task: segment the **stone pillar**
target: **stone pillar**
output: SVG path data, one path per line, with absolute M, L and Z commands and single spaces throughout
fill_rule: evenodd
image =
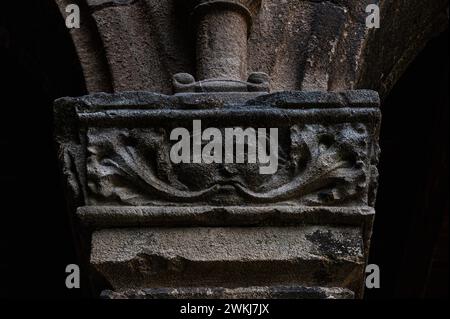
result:
M 84 228 L 92 232 L 90 265 L 113 289 L 102 294 L 108 298 L 177 298 L 200 297 L 249 298 L 254 297 L 277 298 L 360 298 L 363 292 L 364 272 L 374 214 L 373 206 L 377 175 L 376 170 L 380 113 L 378 95 L 371 91 L 351 91 L 339 93 L 317 93 L 291 92 L 270 94 L 252 93 L 188 93 L 168 96 L 147 92 L 126 93 L 109 95 L 103 94 L 57 100 L 56 107 L 60 152 L 74 211 Z M 215 127 L 222 131 L 229 128 L 277 129 L 279 133 L 278 168 L 272 175 L 261 175 L 257 165 L 247 163 L 239 164 L 173 163 L 169 155 L 173 143 L 168 138 L 174 129 L 181 127 L 192 133 L 193 120 L 201 120 L 203 128 Z
M 197 1 L 192 12 L 197 25 L 197 81 L 188 72 L 173 75 L 174 96 L 146 91 L 109 94 L 99 93 L 83 97 L 59 99 L 55 105 L 58 144 L 72 212 L 77 216 L 91 246 L 90 262 L 95 274 L 107 282 L 109 288 L 101 294 L 106 298 L 212 298 L 361 298 L 364 290 L 364 273 L 372 228 L 377 180 L 378 143 L 380 116 L 378 93 L 370 90 L 317 91 L 313 92 L 291 91 L 269 93 L 269 76 L 256 71 L 245 82 L 248 30 L 258 11 L 259 1 Z M 175 129 L 183 131 L 189 141 L 199 137 L 192 126 L 199 120 L 203 129 L 214 128 L 217 135 L 231 129 L 257 131 L 265 141 L 277 133 L 278 142 L 272 151 L 276 154 L 276 170 L 268 174 L 261 174 L 261 162 L 228 163 L 221 161 L 211 163 L 190 161 L 174 162 L 170 155 L 175 142 L 169 139 Z M 227 146 L 220 146 L 225 155 Z M 245 149 L 250 149 L 248 137 Z
M 198 83 L 191 74 L 182 73 L 174 75 L 174 89 L 175 93 L 196 92 L 269 92 L 269 78 L 267 74 L 260 72 L 251 73 L 247 81 L 247 48 L 248 34 L 254 17 L 258 12 L 262 0 L 197 0 L 191 12 L 186 13 L 191 15 L 196 27 L 196 63 Z
M 197 76 L 199 80 L 218 78 L 237 80 L 244 80 L 247 75 L 247 37 L 253 20 L 251 8 L 258 8 L 261 0 L 243 1 L 203 0 L 199 1 L 193 12 L 197 25 Z

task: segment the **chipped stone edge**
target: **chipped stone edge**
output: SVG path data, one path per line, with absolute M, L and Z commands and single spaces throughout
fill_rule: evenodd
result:
M 355 299 L 355 294 L 351 290 L 344 288 L 309 287 L 297 286 L 271 286 L 269 287 L 244 287 L 231 289 L 227 288 L 214 288 L 208 287 L 190 288 L 186 287 L 172 288 L 155 288 L 119 291 L 104 290 L 101 294 L 101 299 L 196 299 L 200 298 L 205 299 Z

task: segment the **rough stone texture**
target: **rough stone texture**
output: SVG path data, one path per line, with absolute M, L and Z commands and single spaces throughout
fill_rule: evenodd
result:
M 92 234 L 91 264 L 116 292 L 104 292 L 105 298 L 264 297 L 362 297 L 363 278 L 373 222 L 377 183 L 378 140 L 380 120 L 379 95 L 371 90 L 345 91 L 358 88 L 378 89 L 384 97 L 426 40 L 447 24 L 447 1 L 375 1 L 381 8 L 381 29 L 368 31 L 365 7 L 373 0 L 301 1 L 253 0 L 167 0 L 81 0 L 83 27 L 72 32 L 90 92 L 103 91 L 123 92 L 116 94 L 95 94 L 85 97 L 59 100 L 56 104 L 57 140 L 67 186 L 70 209 Z M 173 143 L 168 137 L 174 128 L 186 127 L 193 139 L 192 121 L 201 119 L 203 128 L 275 128 L 279 129 L 278 170 L 272 175 L 260 175 L 260 164 L 174 164 L 168 156 Z M 56 0 L 63 12 L 67 0 Z
M 84 1 L 76 1 L 81 4 L 80 10 L 83 28 L 77 29 L 72 29 L 70 30 L 78 55 L 79 60 L 83 71 L 86 87 L 89 92 L 110 92 L 114 91 L 111 73 L 104 47 L 99 33 L 97 28 L 96 23 L 90 14 L 87 5 Z M 60 9 L 62 17 L 66 16 L 65 8 L 70 4 L 75 3 L 71 0 L 55 0 Z
M 146 92 L 129 92 L 114 94 L 96 94 L 84 97 L 59 99 L 55 105 L 58 144 L 72 209 L 92 233 L 91 263 L 101 277 L 121 295 L 132 289 L 194 287 L 210 289 L 246 289 L 253 286 L 265 286 L 271 291 L 278 286 L 338 287 L 349 289 L 359 299 L 363 292 L 363 277 L 374 214 L 373 207 L 377 182 L 378 139 L 380 115 L 378 94 L 371 91 L 345 92 L 286 92 L 270 94 L 254 93 L 193 93 L 170 96 Z M 193 119 L 202 119 L 202 127 L 275 127 L 279 129 L 279 171 L 271 175 L 261 175 L 253 164 L 173 164 L 168 156 L 171 145 L 167 138 L 174 127 L 191 128 Z M 305 296 L 314 296 L 315 292 L 308 291 Z
M 171 130 L 156 128 L 146 129 L 88 128 L 87 133 L 87 143 L 88 205 L 131 205 L 136 206 L 161 205 L 173 203 L 194 204 L 238 205 L 250 202 L 256 204 L 273 203 L 315 205 L 335 205 L 349 203 L 356 205 L 367 205 L 372 198 L 368 198 L 372 169 L 373 146 L 366 142 L 374 128 L 369 128 L 362 124 L 358 125 L 340 123 L 335 125 L 312 124 L 294 125 L 286 129 L 285 134 L 290 135 L 284 145 L 280 145 L 278 172 L 272 175 L 259 175 L 259 165 L 255 164 L 246 166 L 239 164 L 172 164 L 169 155 L 171 144 L 168 138 Z M 266 117 L 276 120 L 276 113 L 270 114 Z M 252 111 L 252 116 L 256 116 L 256 111 Z M 205 125 L 207 116 L 203 116 Z M 222 112 L 215 112 L 220 117 Z M 335 163 L 330 168 L 330 161 Z
M 289 286 L 281 287 L 251 287 L 230 289 L 228 288 L 160 288 L 136 290 L 129 290 L 121 292 L 116 292 L 109 290 L 103 291 L 101 297 L 105 299 L 354 299 L 354 293 L 348 289 L 338 288 L 310 287 Z
M 314 206 L 373 205 L 377 179 L 376 166 L 379 152 L 377 143 L 380 115 L 377 105 L 378 100 L 376 94 L 363 91 L 359 93 L 341 93 L 313 94 L 313 99 L 307 94 L 286 93 L 249 98 L 241 107 L 213 94 L 202 95 L 210 100 L 212 107 L 205 104 L 198 94 L 185 96 L 192 111 L 178 104 L 179 97 L 169 97 L 153 94 L 132 94 L 109 96 L 100 95 L 82 98 L 64 99 L 57 102 L 58 121 L 68 121 L 68 109 L 72 108 L 74 125 L 84 126 L 81 136 L 61 125 L 60 139 L 61 151 L 72 159 L 81 156 L 83 161 L 78 173 L 70 178 L 72 184 L 79 183 L 75 192 L 83 196 L 84 205 L 108 205 L 152 206 L 181 204 L 185 206 L 196 205 L 254 205 L 273 204 Z M 173 164 L 168 156 L 173 143 L 169 141 L 170 130 L 179 126 L 190 128 L 194 119 L 202 119 L 202 127 L 279 127 L 278 171 L 271 175 L 260 175 L 258 164 Z M 311 109 L 314 100 L 320 105 L 321 97 L 327 107 Z M 359 99 L 369 96 L 362 108 Z
M 115 290 L 131 289 L 150 287 L 224 287 L 233 288 L 259 285 L 264 286 L 288 285 L 298 283 L 309 286 L 345 287 L 361 295 L 361 278 L 364 272 L 365 263 L 361 231 L 357 228 L 349 227 L 305 226 L 303 227 L 217 228 L 179 228 L 115 229 L 97 231 L 93 233 L 92 242 L 91 264 L 105 277 Z
M 263 0 L 250 29 L 247 47 L 247 70 L 241 73 L 264 72 L 270 76 L 272 91 L 293 90 L 345 90 L 361 88 L 378 90 L 383 98 L 428 39 L 448 24 L 448 0 L 425 1 L 421 0 L 376 0 L 297 1 Z M 82 28 L 71 31 L 85 75 L 87 86 L 90 92 L 108 91 L 145 90 L 169 94 L 173 92 L 172 75 L 184 72 L 196 75 L 196 25 L 190 18 L 187 0 L 115 0 L 82 0 Z M 369 30 L 365 27 L 366 5 L 378 2 L 381 9 L 381 28 Z M 56 0 L 63 14 L 68 0 Z
M 78 207 L 77 215 L 85 226 L 92 230 L 109 228 L 126 227 L 219 227 L 254 226 L 252 227 L 273 226 L 316 225 L 352 226 L 361 229 L 364 245 L 364 255 L 367 257 L 375 211 L 370 207 L 315 207 L 293 206 L 275 206 L 271 205 L 266 207 L 243 206 L 214 207 L 210 206 L 185 207 L 168 207 L 88 206 Z
M 449 10 L 449 2 L 445 0 L 424 1 L 420 0 L 394 0 L 389 1 L 381 1 L 383 27 L 376 31 L 370 32 L 371 40 L 366 43 L 361 60 L 360 73 L 358 79 L 358 87 L 365 88 L 371 88 L 379 92 L 382 97 L 386 96 L 406 69 L 410 63 L 425 46 L 431 37 L 448 28 Z
M 81 0 L 82 28 L 71 31 L 89 92 L 124 92 L 119 94 L 95 94 L 87 97 L 59 100 L 56 104 L 57 141 L 71 211 L 93 232 L 91 262 L 98 272 L 117 292 L 104 292 L 106 298 L 202 297 L 277 296 L 316 298 L 362 296 L 364 267 L 369 247 L 377 185 L 378 140 L 380 117 L 378 93 L 370 91 L 345 91 L 361 88 L 378 90 L 383 98 L 426 41 L 448 23 L 448 2 L 444 0 L 371 0 L 297 1 L 275 0 Z M 255 164 L 174 164 L 167 158 L 171 143 L 167 136 L 174 127 L 191 127 L 193 119 L 202 119 L 202 127 L 279 128 L 279 169 L 274 175 L 260 175 Z M 374 3 L 381 7 L 381 29 L 369 31 L 366 27 L 366 5 Z M 55 0 L 63 13 L 68 0 Z
M 245 17 L 240 13 L 233 11 L 223 13 L 214 11 L 205 15 L 200 21 L 198 27 L 198 31 L 197 58 L 200 60 L 196 63 L 198 68 L 197 73 L 200 80 L 212 78 L 228 78 L 238 80 L 245 79 L 247 71 L 247 37 L 248 27 Z M 234 28 L 223 28 L 228 25 Z M 221 30 L 229 30 L 224 32 Z
M 83 206 L 78 208 L 77 214 L 84 224 L 94 229 L 113 227 L 157 227 L 168 226 L 172 227 L 191 226 L 264 226 L 272 225 L 283 226 L 301 224 L 319 224 L 363 226 L 367 224 L 370 228 L 374 213 L 374 209 L 370 207 L 316 207 L 294 206 L 225 206 L 221 207 L 205 206 L 178 207 L 156 206 L 149 207 L 113 206 Z

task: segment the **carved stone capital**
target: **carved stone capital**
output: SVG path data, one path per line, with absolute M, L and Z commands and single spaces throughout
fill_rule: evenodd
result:
M 167 290 L 202 286 L 211 289 L 242 287 L 246 289 L 260 285 L 274 291 L 278 286 L 288 285 L 298 290 L 305 286 L 321 291 L 322 287 L 336 287 L 347 292 L 344 297 L 362 297 L 362 281 L 374 214 L 373 207 L 377 182 L 378 138 L 380 115 L 378 94 L 371 91 L 336 92 L 223 93 L 187 93 L 169 96 L 147 92 L 130 92 L 112 95 L 97 94 L 79 98 L 65 98 L 56 102 L 57 140 L 73 211 L 84 226 L 95 230 L 92 235 L 90 263 L 119 295 L 131 289 L 163 288 Z M 226 134 L 227 128 L 249 129 L 262 134 L 264 140 L 272 137 L 272 129 L 276 130 L 277 142 L 271 150 L 276 156 L 277 170 L 271 174 L 261 174 L 261 162 L 218 161 L 214 162 L 173 161 L 170 154 L 174 143 L 170 137 L 174 129 L 184 128 L 189 141 L 199 135 L 192 123 L 201 118 L 201 129 L 214 128 Z M 226 139 L 220 138 L 220 154 L 226 154 Z M 179 81 L 189 82 L 193 78 L 180 76 Z M 249 153 L 250 137 L 243 152 Z

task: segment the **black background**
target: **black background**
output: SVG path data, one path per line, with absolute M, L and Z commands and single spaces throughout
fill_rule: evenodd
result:
M 91 296 L 90 289 L 67 290 L 64 283 L 66 265 L 78 262 L 65 209 L 64 197 L 53 140 L 52 100 L 64 96 L 77 96 L 86 94 L 82 74 L 72 42 L 56 8 L 51 0 L 28 1 L 0 2 L 0 105 L 0 183 L 1 187 L 0 230 L 1 234 L 0 269 L 0 295 L 7 298 L 78 298 Z M 391 298 L 448 297 L 448 52 L 448 31 L 431 41 L 411 65 L 382 105 L 383 119 L 381 138 L 382 155 L 379 167 L 381 176 L 370 262 L 378 264 L 381 269 L 381 289 L 368 291 L 366 295 L 368 299 Z

